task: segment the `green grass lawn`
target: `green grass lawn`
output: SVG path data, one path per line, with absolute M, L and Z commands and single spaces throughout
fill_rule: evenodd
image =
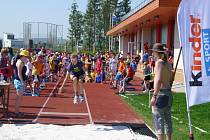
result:
M 175 140 L 185 140 L 189 139 L 188 137 L 189 131 L 187 114 L 186 103 L 186 99 L 185 94 L 181 93 L 173 94 L 174 99 L 173 104 L 172 110 L 173 122 L 173 134 L 172 139 Z M 194 106 L 190 108 L 191 112 L 191 118 L 193 127 L 193 131 L 195 139 L 196 140 L 210 140 L 210 103 Z M 148 100 L 149 96 L 147 95 L 135 95 L 131 96 L 129 93 L 122 97 L 139 115 L 144 118 L 145 121 L 151 128 L 155 128 L 153 126 L 153 119 L 152 115 L 151 108 L 148 107 Z M 207 131 L 207 133 L 199 131 L 199 130 L 194 127 L 197 127 L 206 131 Z

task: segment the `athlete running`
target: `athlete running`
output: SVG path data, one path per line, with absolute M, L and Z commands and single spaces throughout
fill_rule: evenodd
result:
M 85 75 L 84 64 L 83 62 L 79 61 L 78 62 L 78 58 L 77 54 L 72 54 L 71 58 L 71 62 L 68 69 L 67 73 L 62 86 L 59 89 L 59 93 L 58 91 L 59 95 L 62 91 L 62 89 L 65 84 L 68 77 L 69 75 L 70 77 L 70 78 L 73 82 L 73 87 L 75 95 L 73 102 L 75 104 L 80 103 L 84 101 L 84 97 L 83 94 L 84 90 L 83 83 Z

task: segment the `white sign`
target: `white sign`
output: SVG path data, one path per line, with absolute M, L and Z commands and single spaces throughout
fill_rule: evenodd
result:
M 190 106 L 210 102 L 210 0 L 182 0 L 177 13 L 178 21 L 178 27 L 179 31 L 180 43 L 183 48 L 183 52 L 184 72 L 185 76 L 186 88 L 187 99 Z

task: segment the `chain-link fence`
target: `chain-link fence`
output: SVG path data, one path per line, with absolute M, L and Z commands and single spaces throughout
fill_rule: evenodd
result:
M 42 46 L 44 46 L 48 48 L 52 48 L 56 49 L 56 47 L 60 47 L 60 45 L 64 44 L 63 35 L 63 25 L 59 25 L 51 23 L 39 22 L 24 22 L 23 25 L 23 33 L 24 47 L 27 48 L 32 47 L 36 48 Z

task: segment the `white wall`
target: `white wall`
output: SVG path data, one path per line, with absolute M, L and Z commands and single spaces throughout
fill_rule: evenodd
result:
M 11 47 L 12 45 L 12 41 L 7 39 L 4 39 L 3 42 L 3 47 Z
M 123 52 L 123 56 L 125 57 L 128 51 L 128 47 L 129 37 L 128 35 L 124 36 L 119 36 L 119 52 L 123 51 L 121 52 Z
M 16 40 L 12 40 L 6 39 L 8 40 L 4 40 L 3 43 L 3 47 L 4 47 L 11 48 L 9 47 L 16 48 L 23 48 L 24 44 L 24 41 Z
M 176 64 L 178 57 L 180 49 L 180 45 L 178 31 L 177 21 L 175 19 L 175 23 L 174 38 L 174 64 Z M 183 69 L 183 64 L 182 53 L 180 59 L 180 60 L 178 64 L 178 69 Z
M 119 35 L 119 52 L 123 51 L 123 36 Z
M 128 49 L 129 36 L 127 35 L 125 35 L 123 39 L 123 56 L 125 57 L 127 55 Z

